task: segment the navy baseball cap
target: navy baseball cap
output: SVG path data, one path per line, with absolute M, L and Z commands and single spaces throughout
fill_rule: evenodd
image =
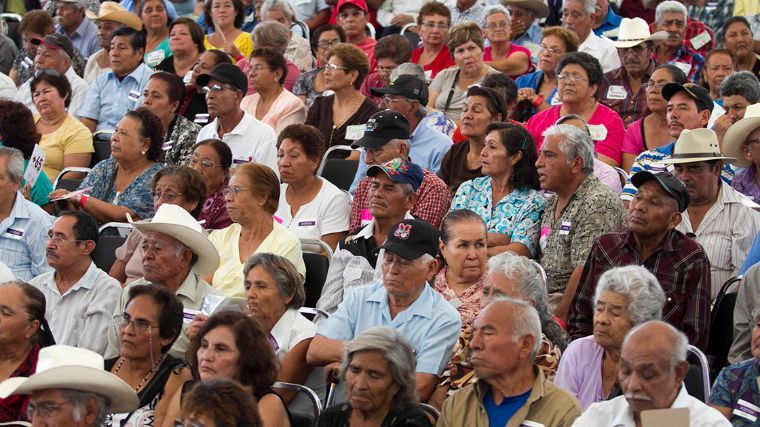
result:
M 387 238 L 381 248 L 394 253 L 403 258 L 409 260 L 413 260 L 417 259 L 423 255 L 428 254 L 434 257 L 438 254 L 439 231 L 432 225 L 424 221 L 416 219 L 405 219 L 391 227 L 388 233 Z

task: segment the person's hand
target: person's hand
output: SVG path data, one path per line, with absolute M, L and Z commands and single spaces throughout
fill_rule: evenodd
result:
M 341 362 L 334 362 L 324 366 L 323 371 L 323 375 L 325 384 L 337 384 L 339 381 L 339 374 Z
M 201 328 L 203 324 L 208 318 L 208 316 L 202 313 L 198 313 L 195 317 L 191 322 L 187 329 L 186 333 L 188 338 L 192 339 L 196 335 L 197 335 Z
M 64 199 L 54 202 L 57 209 L 62 210 L 75 210 L 79 207 L 75 205 L 75 200 L 71 198 Z M 51 200 L 62 197 L 70 193 L 70 191 L 63 189 L 59 189 L 52 192 L 48 195 L 49 199 Z
M 237 59 L 243 56 L 239 49 L 234 45 L 234 40 L 229 40 L 225 42 L 224 51 L 234 59 L 238 60 Z
M 532 103 L 535 98 L 537 95 L 534 89 L 532 88 L 519 88 L 518 91 L 517 101 L 519 102 L 525 100 L 526 100 Z
M 511 26 L 511 31 L 512 39 L 514 39 L 522 35 L 523 35 L 526 30 L 526 27 L 519 21 L 515 19 L 512 19 Z
M 402 27 L 406 25 L 414 22 L 414 18 L 410 15 L 404 14 L 400 14 L 395 16 L 391 19 L 391 24 L 397 26 Z
M 720 117 L 714 122 L 713 129 L 721 146 L 723 138 L 729 127 L 735 123 L 733 117 L 728 114 L 724 114 L 724 115 Z

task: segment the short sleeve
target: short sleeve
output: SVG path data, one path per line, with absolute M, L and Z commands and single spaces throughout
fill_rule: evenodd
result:
M 618 165 L 622 164 L 622 153 L 621 149 L 625 133 L 625 129 L 622 120 L 618 114 L 609 108 L 600 105 L 598 108 L 604 108 L 604 112 L 600 112 L 601 124 L 606 127 L 607 133 L 607 137 L 603 140 L 595 142 L 595 152 L 608 157 L 616 161 Z
M 97 77 L 94 83 L 89 86 L 85 96 L 85 100 L 76 115 L 81 118 L 88 118 L 97 122 L 100 118 L 101 100 L 101 89 L 105 82 L 106 74 L 102 74 Z
M 336 187 L 328 201 L 323 201 L 323 209 L 322 218 L 320 218 L 320 233 L 324 235 L 341 232 L 345 232 L 349 230 L 349 223 L 351 211 L 351 207 L 348 200 L 348 197 L 339 190 Z M 327 183 L 322 184 L 327 186 Z
M 357 319 L 355 311 L 357 306 L 363 302 L 362 299 L 357 297 L 357 293 L 362 289 L 347 290 L 344 300 L 338 306 L 337 310 L 328 318 L 318 326 L 317 334 L 322 335 L 330 339 L 345 340 L 353 339 L 356 319 Z
M 642 125 L 643 118 L 634 122 L 629 125 L 625 132 L 621 149 L 622 153 L 633 154 L 631 155 L 637 156 L 644 151 L 642 132 L 643 132 Z
M 725 367 L 721 370 L 712 387 L 710 395 L 710 401 L 713 405 L 729 408 L 733 408 L 734 394 L 729 383 L 731 381 L 736 382 L 736 375 L 734 371 L 738 368 L 733 365 Z

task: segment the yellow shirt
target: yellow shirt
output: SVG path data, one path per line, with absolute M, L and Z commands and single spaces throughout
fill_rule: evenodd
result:
M 248 58 L 253 50 L 253 43 L 249 32 L 243 32 L 237 36 L 233 43 L 236 48 L 240 51 L 244 58 Z M 209 41 L 208 35 L 204 39 L 204 45 L 206 50 L 222 50 L 222 47 L 217 47 L 211 44 Z M 237 62 L 237 58 L 232 58 L 233 63 Z
M 756 0 L 736 0 L 734 6 L 733 16 L 742 16 L 749 17 L 756 14 L 760 13 L 760 3 Z
M 63 167 L 65 155 L 73 154 L 94 153 L 92 135 L 89 129 L 69 113 L 66 118 L 59 128 L 54 132 L 42 135 L 40 146 L 45 155 L 45 161 L 43 166 L 43 170 L 52 181 L 56 179 Z M 39 114 L 35 114 L 35 123 L 40 119 Z
M 212 231 L 208 237 L 219 253 L 221 264 L 212 277 L 212 286 L 226 296 L 233 297 L 244 297 L 245 293 L 243 270 L 243 263 L 240 259 L 239 246 L 239 239 L 242 227 L 237 222 L 224 229 Z M 301 249 L 300 240 L 283 226 L 273 220 L 273 230 L 261 243 L 254 253 L 272 253 L 285 257 L 293 263 L 302 277 L 305 277 L 305 266 Z

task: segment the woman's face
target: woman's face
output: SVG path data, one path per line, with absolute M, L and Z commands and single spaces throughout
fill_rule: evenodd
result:
M 164 4 L 162 0 L 147 0 L 144 4 L 141 18 L 146 29 L 151 30 L 162 30 L 167 27 L 168 17 Z
M 227 203 L 227 207 L 230 217 L 234 222 L 239 223 L 249 217 L 253 212 L 258 211 L 264 212 L 261 208 L 261 201 L 256 198 L 252 192 L 252 187 L 250 182 L 241 174 L 231 176 L 227 189 L 231 189 L 225 197 Z
M 627 331 L 633 326 L 628 310 L 629 306 L 629 301 L 626 297 L 618 293 L 604 290 L 597 301 L 593 317 L 593 332 L 596 342 L 605 349 L 620 349 Z
M 223 378 L 239 380 L 240 374 L 240 352 L 236 344 L 235 336 L 232 329 L 227 326 L 219 326 L 209 331 L 201 338 L 201 342 L 197 352 L 198 368 L 201 381 L 207 381 L 216 378 Z
M 444 44 L 450 25 L 449 19 L 442 15 L 434 14 L 432 15 L 424 15 L 422 18 L 422 23 L 419 27 L 419 33 L 424 43 L 435 46 L 439 46 Z
M 135 359 L 150 358 L 152 353 L 154 359 L 159 359 L 161 347 L 164 343 L 160 336 L 160 318 L 159 307 L 152 298 L 147 295 L 139 295 L 131 300 L 124 311 L 124 319 L 132 322 L 125 326 L 119 326 L 120 350 L 120 355 L 128 359 Z M 147 325 L 151 325 L 145 330 L 140 330 Z
M 221 159 L 217 152 L 211 147 L 207 145 L 201 145 L 195 149 L 188 165 L 200 173 L 206 185 L 206 192 L 215 191 L 223 184 L 227 177 L 227 171 L 221 165 Z
M 280 86 L 279 79 L 281 75 L 280 69 L 276 72 L 270 68 L 266 60 L 262 57 L 252 57 L 251 60 L 248 74 L 249 84 L 257 90 L 264 87 L 271 87 L 274 85 Z
M 651 76 L 645 91 L 647 104 L 649 110 L 655 113 L 665 113 L 667 110 L 667 102 L 662 95 L 662 89 L 664 85 L 673 81 L 673 78 L 669 71 L 665 69 L 656 69 Z
M 182 419 L 183 426 L 192 427 L 217 427 L 216 423 L 213 416 L 199 413 L 192 413 L 185 415 Z
M 457 66 L 459 66 L 463 71 L 472 72 L 472 73 L 477 72 L 482 69 L 483 63 L 483 50 L 476 44 L 472 40 L 454 48 L 454 60 Z
M 195 86 L 197 77 L 202 74 L 206 74 L 210 73 L 217 64 L 214 56 L 211 52 L 207 51 L 201 55 L 196 63 L 192 69 L 191 80 L 191 84 Z
M 481 152 L 482 174 L 489 176 L 504 176 L 511 177 L 515 166 L 522 156 L 521 152 L 510 155 L 503 143 L 497 131 L 492 131 L 486 135 L 485 144 Z
M 386 86 L 390 86 L 390 75 L 400 64 L 394 61 L 393 58 L 376 58 L 377 66 L 377 72 Z
M 144 90 L 143 106 L 160 118 L 172 120 L 179 106 L 179 101 L 171 101 L 169 97 L 169 91 L 168 84 L 162 80 L 150 78 Z
M 65 112 L 65 99 L 60 94 L 56 88 L 45 81 L 41 81 L 36 85 L 35 90 L 32 96 L 35 107 L 42 117 L 55 116 Z
M 542 39 L 538 56 L 539 61 L 538 68 L 545 73 L 554 74 L 557 65 L 564 56 L 566 52 L 566 47 L 563 41 L 558 37 L 549 34 Z
M 173 26 L 170 31 L 169 38 L 169 46 L 172 53 L 181 52 L 197 52 L 198 46 L 193 42 L 189 27 L 185 24 L 180 23 Z
M 749 55 L 753 54 L 753 38 L 752 31 L 741 21 L 735 22 L 728 26 L 725 33 L 725 47 L 732 52 L 738 58 L 745 58 Z
M 26 297 L 23 292 L 19 287 L 12 285 L 0 286 L 0 344 L 7 346 L 11 345 L 18 346 L 26 345 L 39 328 L 39 321 L 31 322 L 25 305 Z
M 443 257 L 446 262 L 447 268 L 451 273 L 469 283 L 473 283 L 480 279 L 486 270 L 487 256 L 487 239 L 486 230 L 483 224 L 476 221 L 461 221 L 450 226 L 450 240 L 446 243 L 440 242 L 440 250 Z
M 248 274 L 245 278 L 244 285 L 246 290 L 247 306 L 252 317 L 270 329 L 281 317 L 287 309 L 287 305 L 292 301 L 292 296 L 282 297 L 277 284 L 270 274 L 261 266 L 255 266 Z
M 471 137 L 480 137 L 484 136 L 486 127 L 492 122 L 501 120 L 498 114 L 491 113 L 488 109 L 488 100 L 480 96 L 470 96 L 465 99 L 465 103 L 462 111 L 460 127 L 461 132 L 464 136 Z
M 597 85 L 589 86 L 588 75 L 585 69 L 579 65 L 575 64 L 569 64 L 564 67 L 558 76 L 558 92 L 563 103 L 575 103 L 590 102 L 597 88 Z M 565 76 L 564 80 L 560 77 Z
M 706 82 L 711 92 L 719 92 L 720 86 L 725 79 L 734 72 L 734 67 L 732 59 L 729 55 L 722 53 L 716 53 L 711 55 L 704 67 L 703 74 Z
M 393 399 L 400 389 L 393 379 L 387 361 L 378 351 L 362 351 L 353 355 L 346 371 L 345 377 L 347 394 L 347 399 L 352 408 L 363 413 L 387 413 L 391 406 Z
M 154 210 L 157 210 L 162 204 L 167 203 L 177 205 L 189 212 L 192 212 L 197 206 L 199 202 L 187 200 L 182 192 L 182 186 L 178 179 L 178 177 L 173 175 L 163 175 L 158 181 L 153 191 L 153 196 Z
M 282 182 L 291 185 L 302 182 L 309 178 L 314 176 L 319 166 L 319 161 L 315 159 L 310 159 L 306 154 L 301 143 L 293 140 L 289 138 L 285 138 L 281 143 L 277 153 L 277 163 Z
M 760 126 L 753 131 L 749 134 L 744 143 L 741 147 L 744 157 L 755 165 L 760 164 Z
M 329 60 L 325 67 L 324 77 L 326 89 L 335 91 L 341 89 L 352 86 L 353 83 L 356 77 L 356 72 L 351 71 L 344 68 L 344 63 L 337 55 L 333 55 Z
M 111 140 L 111 154 L 114 159 L 119 160 L 133 160 L 142 157 L 147 157 L 147 152 L 149 149 L 150 141 L 140 135 L 140 125 L 139 121 L 126 115 L 117 125 Z
M 492 43 L 501 43 L 508 42 L 511 37 L 511 29 L 509 21 L 504 13 L 492 13 L 485 20 L 484 32 L 487 39 Z
M 218 26 L 223 29 L 233 27 L 237 11 L 236 11 L 232 0 L 212 0 L 211 14 L 214 25 Z
M 336 31 L 330 30 L 324 32 L 320 34 L 317 44 L 317 59 L 320 64 L 326 63 L 325 55 L 334 45 L 340 42 L 340 36 Z
M 30 42 L 36 38 L 42 38 L 45 36 L 32 32 L 26 31 L 21 34 L 22 43 L 28 54 L 31 59 L 34 59 L 37 53 L 38 46 Z

